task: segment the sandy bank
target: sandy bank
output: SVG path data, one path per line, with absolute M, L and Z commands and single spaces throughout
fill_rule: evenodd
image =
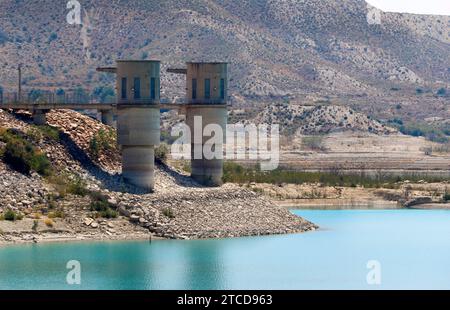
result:
M 306 209 L 329 210 L 346 210 L 371 209 L 375 210 L 392 209 L 401 209 L 402 207 L 397 202 L 381 200 L 364 200 L 342 199 L 306 199 L 302 200 L 292 199 L 288 199 L 286 200 L 281 200 L 276 202 L 279 206 L 284 207 L 290 209 Z
M 417 205 L 416 206 L 409 208 L 411 209 L 424 210 L 450 210 L 450 203 L 431 203 L 427 204 Z

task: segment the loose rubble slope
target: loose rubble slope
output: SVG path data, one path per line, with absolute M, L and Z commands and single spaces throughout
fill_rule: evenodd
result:
M 227 184 L 220 188 L 204 188 L 179 171 L 167 166 L 159 165 L 156 169 L 156 185 L 155 192 L 151 194 L 143 193 L 139 189 L 126 185 L 121 176 L 120 153 L 118 149 L 110 150 L 97 156 L 90 154 L 89 142 L 98 130 L 108 131 L 112 129 L 95 120 L 73 111 L 53 111 L 48 114 L 48 123 L 60 130 L 60 141 L 45 139 L 38 146 L 46 152 L 53 165 L 61 171 L 65 170 L 80 176 L 86 181 L 88 189 L 101 191 L 117 209 L 122 216 L 116 220 L 101 220 L 89 218 L 88 201 L 79 198 L 67 196 L 61 203 L 68 216 L 62 220 L 62 232 L 83 238 L 108 239 L 129 239 L 136 233 L 150 233 L 157 237 L 183 239 L 250 236 L 302 232 L 317 229 L 315 225 L 277 206 L 268 199 L 250 190 L 234 184 Z M 25 213 L 30 220 L 36 204 L 47 204 L 49 195 L 55 189 L 46 180 L 35 174 L 26 176 L 13 171 L 0 162 L 0 191 L 5 194 L 0 199 L 0 211 L 10 208 Z M 25 113 L 19 117 L 0 110 L 0 127 L 18 129 L 24 132 L 33 127 Z M 136 224 L 128 227 L 124 221 Z M 32 239 L 39 240 L 39 232 Z M 131 234 L 127 237 L 127 228 Z M 136 231 L 137 227 L 145 229 Z

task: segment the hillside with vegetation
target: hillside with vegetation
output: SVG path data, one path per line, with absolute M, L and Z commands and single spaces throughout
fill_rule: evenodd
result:
M 26 92 L 33 89 L 84 88 L 105 100 L 113 87 L 113 76 L 95 73 L 96 66 L 112 66 L 117 59 L 159 59 L 163 61 L 162 80 L 162 93 L 165 100 L 181 100 L 184 88 L 182 78 L 166 73 L 165 69 L 170 66 L 182 66 L 185 61 L 228 61 L 230 65 L 230 91 L 232 102 L 237 106 L 289 100 L 299 104 L 313 104 L 317 102 L 340 103 L 375 118 L 388 121 L 397 118 L 407 122 L 429 123 L 431 117 L 439 126 L 449 119 L 448 93 L 450 77 L 449 17 L 386 13 L 381 12 L 381 24 L 369 24 L 367 20 L 368 6 L 364 0 L 327 1 L 323 0 L 298 1 L 294 0 L 251 0 L 244 3 L 232 0 L 130 1 L 82 0 L 82 25 L 69 25 L 66 21 L 66 1 L 60 0 L 5 0 L 0 2 L 0 85 L 7 91 L 14 87 L 17 76 L 17 63 L 24 63 L 24 81 Z M 110 87 L 106 91 L 97 87 Z

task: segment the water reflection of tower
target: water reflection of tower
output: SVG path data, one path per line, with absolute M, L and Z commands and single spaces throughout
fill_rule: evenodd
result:
M 197 240 L 186 244 L 185 247 L 186 252 L 185 256 L 186 262 L 186 273 L 184 277 L 184 289 L 195 289 L 206 290 L 223 289 L 226 284 L 226 271 L 223 267 L 227 265 L 226 258 L 224 256 L 223 243 L 216 240 Z

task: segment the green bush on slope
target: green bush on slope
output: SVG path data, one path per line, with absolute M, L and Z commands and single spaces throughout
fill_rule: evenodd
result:
M 2 156 L 5 163 L 9 164 L 12 168 L 21 173 L 28 174 L 33 170 L 43 176 L 49 176 L 52 172 L 52 166 L 45 153 L 44 153 L 34 146 L 31 142 L 27 140 L 26 136 L 14 130 L 10 130 L 0 129 L 0 141 L 1 141 L 7 144 L 2 152 Z

